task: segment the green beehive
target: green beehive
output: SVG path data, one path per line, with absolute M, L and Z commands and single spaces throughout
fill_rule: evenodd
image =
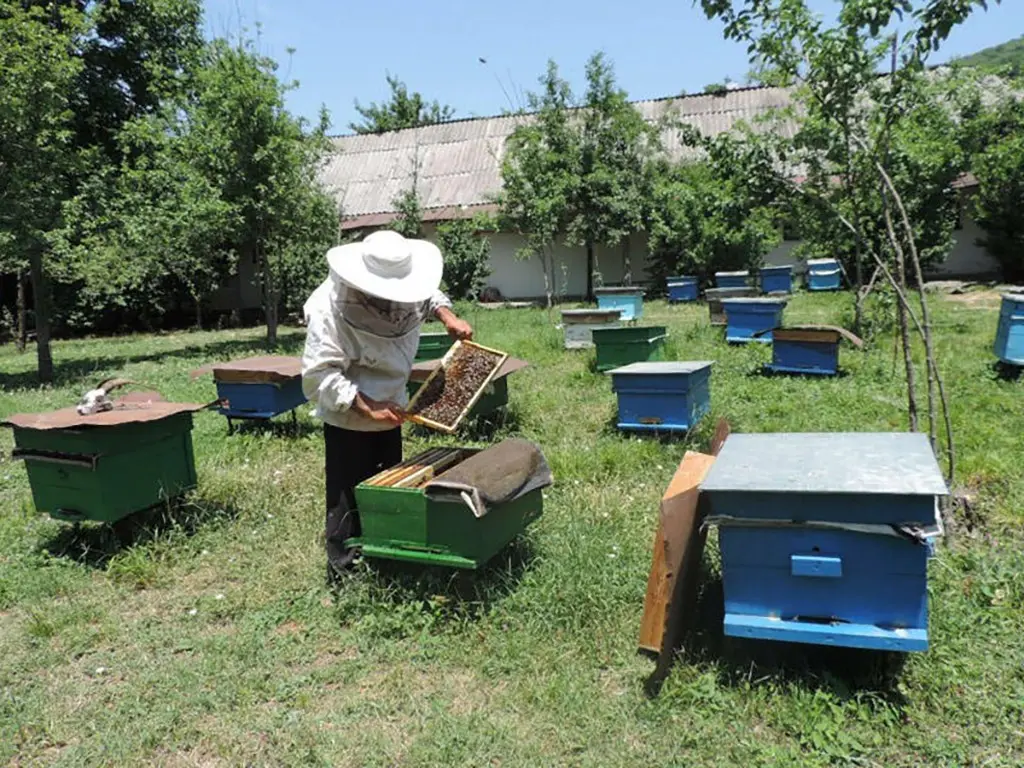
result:
M 540 486 L 510 500 L 496 504 L 482 516 L 477 516 L 469 505 L 457 500 L 432 498 L 424 489 L 431 477 L 409 484 L 410 473 L 424 472 L 417 457 L 396 468 L 381 474 L 357 486 L 355 492 L 361 527 L 361 536 L 348 542 L 349 546 L 360 546 L 364 557 L 394 560 L 467 569 L 477 569 L 485 564 L 543 513 L 543 493 Z M 472 449 L 447 449 L 449 457 L 457 454 L 457 463 L 479 452 Z M 445 448 L 424 452 L 421 457 L 441 454 L 440 462 L 445 462 Z
M 659 361 L 665 359 L 664 345 L 668 330 L 663 326 L 633 326 L 617 328 L 594 329 L 593 337 L 596 348 L 596 366 L 599 373 L 638 362 Z
M 13 456 L 24 460 L 36 509 L 60 520 L 115 522 L 133 513 L 154 507 L 178 496 L 196 486 L 196 473 L 191 436 L 192 412 L 202 407 L 189 404 L 151 403 L 156 409 L 132 407 L 81 417 L 72 409 L 50 413 L 10 417 L 6 423 L 14 427 L 15 450 Z
M 446 333 L 422 333 L 419 338 L 419 344 L 415 358 L 415 362 L 438 359 L 443 357 L 453 343 L 453 339 Z

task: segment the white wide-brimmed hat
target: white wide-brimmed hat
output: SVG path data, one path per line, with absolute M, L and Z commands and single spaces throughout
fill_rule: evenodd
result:
M 394 231 L 382 230 L 371 233 L 359 242 L 333 247 L 327 252 L 327 259 L 331 272 L 344 283 L 364 293 L 383 299 L 401 303 L 419 303 L 428 300 L 441 285 L 443 262 L 440 250 L 429 241 L 406 238 Z

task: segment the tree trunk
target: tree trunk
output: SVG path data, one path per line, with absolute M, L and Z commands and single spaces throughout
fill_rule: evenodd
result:
M 552 281 L 549 269 L 549 262 L 553 261 L 545 251 L 538 254 L 540 259 L 544 280 L 546 304 L 546 309 L 550 310 L 553 306 L 552 289 Z
M 261 246 L 257 246 L 257 251 L 259 258 L 259 262 L 262 266 L 262 273 L 264 308 L 267 330 L 266 342 L 268 350 L 276 349 L 278 342 L 278 298 L 271 266 L 268 258 Z
M 908 309 L 903 300 L 897 302 L 897 311 L 907 379 L 908 411 L 910 430 L 914 432 L 919 431 L 916 395 L 916 379 L 907 316 Z M 896 278 L 902 295 L 906 297 L 906 275 L 904 254 L 897 241 L 893 241 L 892 245 L 896 256 L 897 268 Z M 883 195 L 883 212 L 887 223 L 891 229 L 888 197 Z
M 202 305 L 200 297 L 196 294 L 194 292 L 192 296 L 195 307 L 195 328 L 200 331 L 203 329 L 202 310 Z
M 596 270 L 594 248 L 593 243 L 588 241 L 586 244 L 587 265 L 586 290 L 585 298 L 589 302 L 594 300 L 594 288 L 595 268 Z
M 30 255 L 30 272 L 32 284 L 36 337 L 38 378 L 41 382 L 46 383 L 53 382 L 53 364 L 50 346 L 49 286 L 43 267 L 43 253 L 41 248 L 35 246 Z
M 28 333 L 27 324 L 27 307 L 26 284 L 27 280 L 26 276 L 23 272 L 19 271 L 17 276 L 16 323 L 16 337 L 15 341 L 18 352 L 22 353 L 26 350 Z
M 632 285 L 631 257 L 630 250 L 630 240 L 628 236 L 623 241 L 622 247 L 623 261 L 623 285 L 628 286 Z

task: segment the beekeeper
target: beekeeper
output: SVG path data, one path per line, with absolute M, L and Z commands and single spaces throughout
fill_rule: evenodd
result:
M 421 324 L 431 317 L 440 320 L 454 339 L 472 339 L 472 327 L 453 313 L 449 299 L 439 289 L 442 277 L 442 255 L 436 246 L 424 240 L 408 239 L 393 231 L 375 231 L 360 242 L 330 248 L 327 254 L 329 277 L 314 291 L 304 306 L 307 334 L 302 363 L 303 389 L 324 425 L 326 491 L 326 543 L 329 580 L 352 565 L 356 553 L 344 546 L 345 540 L 361 533 L 354 495 L 355 485 L 402 460 L 401 426 L 407 399 L 406 387 L 418 346 Z

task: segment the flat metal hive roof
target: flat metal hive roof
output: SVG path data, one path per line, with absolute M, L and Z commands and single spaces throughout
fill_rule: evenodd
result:
M 716 277 L 719 276 L 749 276 L 749 270 L 741 270 L 739 271 L 724 271 L 715 273 Z
M 666 362 L 637 362 L 608 371 L 613 375 L 672 374 L 689 374 L 712 366 L 714 361 L 670 361 Z
M 622 311 L 621 309 L 613 309 L 593 308 L 585 309 L 579 309 L 561 310 L 561 315 L 566 316 L 573 317 L 595 315 L 620 315 Z
M 820 259 L 815 259 L 807 260 L 806 264 L 811 265 L 815 265 L 834 264 L 838 263 L 836 259 L 832 258 L 824 258 Z
M 700 488 L 705 491 L 775 492 L 802 493 L 913 495 L 946 495 L 948 491 L 927 436 L 919 433 L 764 433 L 760 434 L 733 434 L 728 439 Z
M 1002 298 L 1008 300 L 1018 302 L 1024 302 L 1024 293 L 1016 294 L 1018 293 L 1006 293 L 1002 294 Z
M 782 298 L 768 298 L 762 297 L 758 298 L 744 297 L 727 297 L 722 297 L 723 303 L 736 304 L 734 303 L 749 304 L 759 304 L 784 305 L 788 303 L 788 299 Z

